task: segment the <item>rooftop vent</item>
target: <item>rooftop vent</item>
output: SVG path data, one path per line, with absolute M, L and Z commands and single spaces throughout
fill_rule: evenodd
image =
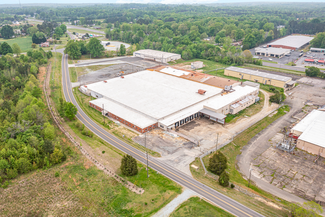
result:
M 125 76 L 121 76 L 122 80 L 124 77 Z
M 84 87 L 87 88 L 86 84 Z
M 199 89 L 198 92 L 199 94 L 203 95 L 207 92 L 205 90 Z
M 104 79 L 104 83 L 107 83 L 106 79 L 105 81 Z

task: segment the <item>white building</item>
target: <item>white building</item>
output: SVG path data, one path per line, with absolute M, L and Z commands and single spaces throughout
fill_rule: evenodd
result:
M 181 59 L 181 55 L 179 54 L 166 52 L 154 50 L 148 49 L 144 49 L 146 50 L 139 50 L 134 52 L 133 55 L 133 56 L 151 60 L 158 62 L 166 63 L 176 60 Z
M 263 48 L 257 47 L 259 48 L 255 48 L 255 55 L 265 56 L 268 57 L 272 57 L 281 58 L 288 54 L 290 54 L 291 50 L 289 49 L 278 48 L 274 47 Z
M 80 91 L 99 99 L 90 101 L 90 106 L 102 112 L 106 115 L 142 133 L 158 127 L 165 129 L 174 129 L 187 123 L 201 116 L 205 116 L 213 120 L 223 123 L 227 113 L 235 113 L 245 108 L 254 102 L 258 94 L 258 88 L 247 86 L 237 86 L 232 89 L 226 90 L 217 87 L 171 75 L 161 72 L 145 70 L 140 72 L 80 87 Z

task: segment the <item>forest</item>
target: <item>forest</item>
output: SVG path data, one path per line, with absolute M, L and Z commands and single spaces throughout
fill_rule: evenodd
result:
M 26 55 L 22 54 L 14 57 L 11 53 L 4 55 L 0 58 L 0 154 L 0 184 L 4 182 L 3 187 L 8 184 L 8 180 L 15 178 L 17 175 L 26 173 L 32 170 L 46 168 L 65 160 L 66 156 L 59 141 L 54 127 L 50 122 L 49 116 L 46 111 L 47 107 L 42 98 L 42 94 L 37 77 L 39 66 L 48 62 L 52 55 L 51 51 L 45 52 L 40 48 L 39 50 L 29 51 Z

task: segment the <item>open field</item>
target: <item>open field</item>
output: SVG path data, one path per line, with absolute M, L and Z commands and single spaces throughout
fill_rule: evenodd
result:
M 191 65 L 191 62 L 200 61 L 202 61 L 205 66 L 205 67 L 198 69 L 199 70 L 203 70 L 203 74 L 204 73 L 207 71 L 216 70 L 214 69 L 228 67 L 228 65 L 222 64 L 214 61 L 201 59 L 197 59 L 185 60 L 179 59 L 174 62 L 170 62 L 170 65 L 183 66 L 187 65 Z
M 234 216 L 217 207 L 212 205 L 204 200 L 199 199 L 201 198 L 195 197 L 191 197 L 193 198 L 190 198 L 179 206 L 170 216 L 171 217 L 190 217 L 194 216 L 198 217 L 202 216 L 207 217 L 216 217 L 214 216 L 223 217 L 232 217 Z
M 1 37 L 0 42 L 0 43 L 5 42 L 6 42 L 11 46 L 15 43 L 17 43 L 19 46 L 22 52 L 27 52 L 27 51 L 32 49 L 31 44 L 32 46 L 32 37 L 30 36 L 26 36 L 24 37 L 19 37 L 12 39 L 2 39 Z
M 205 184 L 222 192 L 243 204 L 267 216 L 284 216 L 287 214 L 288 202 L 282 200 L 262 190 L 251 184 L 249 189 L 247 186 L 249 182 L 243 178 L 236 168 L 237 156 L 241 153 L 241 149 L 257 134 L 286 113 L 290 109 L 286 106 L 280 108 L 277 113 L 266 117 L 234 138 L 233 142 L 228 144 L 219 150 L 227 157 L 228 163 L 228 167 L 227 171 L 230 177 L 230 182 L 250 193 L 257 196 L 252 197 L 230 188 L 224 188 L 219 185 L 213 176 L 207 175 L 203 175 L 205 174 L 199 159 L 197 159 L 192 163 L 200 168 L 197 170 L 190 168 L 194 178 Z M 203 162 L 207 168 L 209 163 L 209 159 L 214 152 L 203 158 Z
M 91 34 L 100 35 L 104 36 L 104 34 L 93 32 L 90 30 L 91 31 L 81 29 L 77 29 L 69 28 L 68 31 L 72 33 L 75 32 L 81 33 L 84 34 L 86 33 Z

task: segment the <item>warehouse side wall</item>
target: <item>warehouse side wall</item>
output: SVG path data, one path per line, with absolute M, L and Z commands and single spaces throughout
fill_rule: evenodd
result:
M 225 69 L 224 73 L 225 75 L 243 79 L 258 82 L 263 84 L 267 84 L 282 88 L 285 86 L 286 82 L 277 80 L 271 80 L 267 78 L 265 78 L 258 76 L 247 74 L 246 74 L 242 72 L 238 72 L 226 69 Z M 288 83 L 290 81 L 289 79 Z
M 301 149 L 302 150 L 303 150 L 315 155 L 319 155 L 323 157 L 325 156 L 325 152 L 324 148 L 308 142 L 301 140 L 298 139 L 297 144 L 297 148 Z

